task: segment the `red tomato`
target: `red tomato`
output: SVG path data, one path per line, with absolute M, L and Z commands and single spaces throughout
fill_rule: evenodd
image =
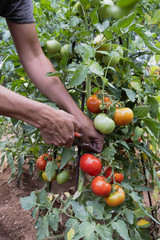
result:
M 123 181 L 124 177 L 125 176 L 121 173 L 115 172 L 115 170 L 112 177 L 111 174 L 112 176 L 112 168 L 110 167 L 108 167 L 105 172 L 105 177 L 107 178 L 111 176 L 111 178 L 110 182 L 112 185 L 115 179 L 115 182 L 120 183 Z M 113 178 L 114 175 L 114 180 Z
M 51 156 L 47 153 L 43 154 L 38 158 L 36 162 L 36 167 L 37 165 L 38 169 L 44 171 L 47 164 L 47 161 L 52 161 L 52 160 Z
M 98 99 L 96 95 L 91 95 L 87 100 L 87 107 L 89 111 L 96 114 L 101 112 L 100 108 L 98 107 L 101 105 L 102 101 L 99 99 Z
M 133 111 L 129 108 L 122 108 L 120 109 L 116 109 L 114 116 L 114 120 L 117 125 L 120 126 L 126 125 L 130 123 L 133 119 Z
M 90 154 L 86 153 L 82 155 L 80 159 L 80 168 L 85 172 L 92 176 L 96 176 L 97 175 L 101 172 L 102 166 L 102 164 L 100 160 L 92 155 L 93 154 Z
M 114 185 L 113 190 L 114 192 L 110 194 L 110 195 L 105 198 L 106 203 L 110 206 L 112 207 L 116 207 L 120 205 L 124 202 L 125 198 L 125 193 L 122 187 L 118 186 L 119 185 Z
M 111 184 L 106 182 L 106 178 L 102 176 L 96 176 L 93 180 L 91 186 L 92 190 L 96 195 L 106 197 L 104 196 L 108 196 L 110 194 L 111 190 L 112 189 Z

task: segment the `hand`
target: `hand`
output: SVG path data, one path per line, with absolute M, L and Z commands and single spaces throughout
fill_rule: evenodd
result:
M 43 123 L 41 127 L 40 128 L 40 132 L 43 139 L 47 144 L 53 144 L 56 146 L 64 146 L 68 148 L 70 148 L 72 146 L 74 139 L 74 132 L 79 130 L 79 124 L 73 115 L 67 113 L 61 110 L 57 110 L 50 107 L 46 109 L 48 110 L 46 111 L 45 109 L 45 116 L 44 116 L 42 121 Z
M 85 119 L 87 120 L 83 122 L 86 124 L 82 125 L 81 123 L 80 133 L 82 134 L 81 143 L 82 141 L 82 148 L 84 148 L 84 150 L 94 152 L 102 152 L 103 147 L 104 143 L 104 135 L 97 131 L 94 126 L 93 122 L 89 119 Z

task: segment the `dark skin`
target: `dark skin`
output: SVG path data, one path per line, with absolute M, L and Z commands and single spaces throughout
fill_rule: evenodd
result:
M 53 102 L 54 102 L 59 106 L 61 110 L 54 109 L 46 105 L 21 96 L 8 90 L 3 87 L 0 87 L 0 96 L 1 100 L 0 107 L 0 114 L 23 120 L 31 124 L 39 129 L 44 140 L 48 144 L 53 144 L 57 146 L 65 145 L 68 148 L 72 146 L 74 139 L 74 132 L 77 131 L 82 134 L 82 142 L 87 144 L 98 152 L 102 151 L 104 140 L 104 136 L 95 129 L 93 123 L 78 107 L 58 77 L 45 77 L 46 73 L 55 71 L 55 70 L 51 62 L 47 59 L 42 50 L 39 42 L 34 23 L 26 24 L 19 24 L 6 20 L 16 47 L 19 58 L 27 74 L 36 87 Z

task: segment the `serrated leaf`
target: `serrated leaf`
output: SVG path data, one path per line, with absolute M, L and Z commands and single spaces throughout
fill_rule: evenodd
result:
M 145 118 L 149 112 L 150 108 L 150 106 L 139 106 L 133 109 L 134 117 L 137 118 L 142 119 L 140 118 Z
M 46 175 L 49 181 L 50 181 L 55 174 L 57 169 L 58 169 L 57 163 L 54 161 L 48 161 L 45 169 Z
M 113 231 L 111 227 L 108 227 L 104 225 L 97 224 L 96 228 L 95 229 L 95 230 L 101 238 L 101 240 L 113 240 L 112 235 L 113 237 Z
M 88 220 L 89 214 L 86 210 L 84 206 L 84 205 L 77 203 L 79 202 L 73 201 L 71 203 L 73 210 L 75 214 L 75 217 L 82 221 L 84 221 Z
M 114 157 L 116 153 L 116 150 L 114 146 L 112 145 L 106 148 L 105 149 L 103 152 L 103 154 L 105 158 L 110 160 L 114 160 Z
M 90 211 L 90 214 L 95 218 L 99 220 L 103 219 L 104 215 L 103 217 L 104 211 L 104 207 L 105 207 L 104 203 L 99 203 L 97 199 L 95 199 L 91 201 L 87 201 L 86 204 L 87 206 L 92 208 L 92 211 Z
M 6 158 L 7 156 L 7 161 L 12 171 L 12 173 L 15 173 L 16 171 L 14 163 L 14 161 L 13 157 L 12 152 L 7 151 Z
M 160 129 L 160 122 L 157 122 L 156 120 L 149 118 L 144 118 L 143 120 L 144 122 L 152 132 L 156 138 L 158 136 Z
M 131 210 L 127 208 L 127 209 L 124 210 L 124 212 L 125 216 L 130 224 L 133 224 L 134 220 L 134 212 Z
M 59 222 L 59 213 L 58 209 L 54 208 L 52 213 L 51 211 L 48 216 L 48 219 L 50 227 L 55 231 L 57 231 Z
M 94 24 L 98 23 L 99 20 L 97 12 L 97 8 L 94 9 L 94 10 L 90 12 L 90 17 L 92 21 L 92 24 Z
M 124 17 L 121 19 L 117 21 L 112 25 L 111 30 L 115 31 L 113 32 L 118 32 L 121 28 L 123 29 L 128 27 L 134 20 L 136 15 L 136 13 L 133 13 L 129 14 L 130 15 Z
M 151 106 L 150 111 L 151 117 L 153 118 L 157 118 L 158 114 L 159 103 L 158 102 L 155 98 L 156 97 L 147 96 L 148 104 L 149 105 Z
M 62 157 L 60 169 L 62 169 L 69 161 L 74 155 L 75 154 L 75 150 L 72 148 L 69 149 L 65 148 L 64 149 L 62 153 Z
M 49 228 L 48 230 L 49 225 L 48 220 L 46 216 L 42 217 L 39 217 L 35 225 L 35 227 L 37 230 L 37 240 L 43 240 L 47 237 L 49 236 Z
M 156 47 L 156 45 L 154 45 L 153 40 L 153 38 L 149 36 L 148 35 L 146 32 L 146 30 L 143 25 L 138 24 L 134 24 L 130 27 L 130 31 L 133 31 L 141 37 L 148 48 L 152 50 L 152 51 L 157 53 L 160 54 L 160 48 Z
M 97 75 L 103 75 L 104 73 L 103 69 L 102 68 L 99 64 L 99 63 L 95 61 L 91 61 L 89 66 L 89 70 L 93 73 L 95 73 Z
M 87 64 L 88 64 L 88 61 L 92 58 L 94 58 L 95 54 L 95 48 L 87 44 L 83 43 L 82 42 L 79 46 L 79 50 L 84 62 Z
M 24 197 L 25 198 L 20 198 L 21 207 L 26 210 L 29 210 L 37 205 L 36 200 L 37 202 L 37 195 L 36 197 L 35 192 L 31 192 L 30 196 Z
M 124 88 L 122 88 L 126 93 L 127 97 L 131 100 L 129 101 L 135 102 L 136 98 L 136 92 L 132 90 Z
M 80 85 L 84 80 L 85 82 L 85 80 L 87 76 L 89 67 L 85 65 L 79 65 L 75 72 L 74 73 L 72 79 L 70 81 L 68 86 L 70 87 L 74 87 Z
M 40 204 L 44 204 L 47 203 L 47 193 L 44 188 L 40 191 L 39 196 L 38 194 Z
M 111 224 L 112 228 L 118 232 L 121 237 L 125 240 L 130 240 L 130 238 L 128 234 L 128 229 L 124 221 L 120 220 L 116 221 L 118 222 L 112 222 Z

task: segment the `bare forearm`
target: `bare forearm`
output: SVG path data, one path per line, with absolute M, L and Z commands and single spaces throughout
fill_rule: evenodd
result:
M 41 124 L 38 119 L 38 113 L 41 112 L 42 106 L 42 104 L 29 99 L 22 96 L 9 90 L 4 87 L 0 86 L 0 100 L 1 98 L 0 105 L 0 115 L 2 115 L 18 119 L 25 121 L 29 123 L 38 128 L 39 128 Z

